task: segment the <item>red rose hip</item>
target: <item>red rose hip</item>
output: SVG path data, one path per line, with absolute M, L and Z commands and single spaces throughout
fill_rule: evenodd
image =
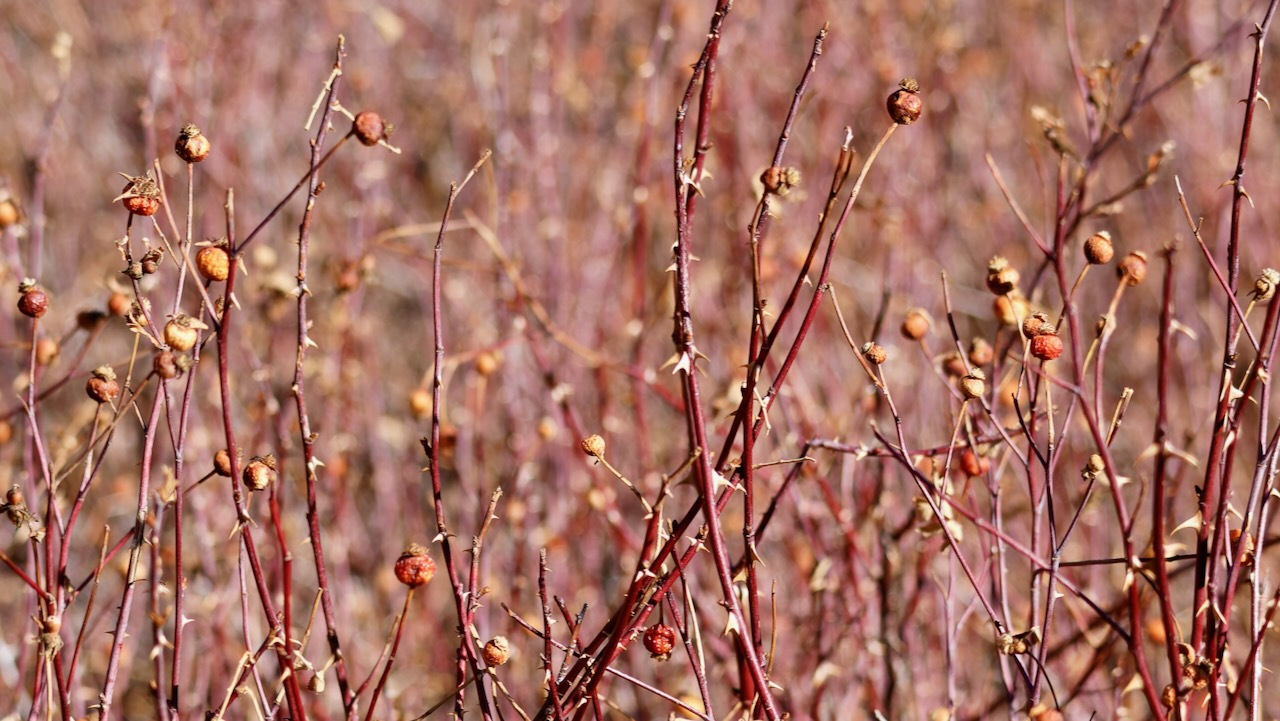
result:
M 663 661 L 668 660 L 674 647 L 676 639 L 676 633 L 673 628 L 664 624 L 657 624 L 648 628 L 644 634 L 643 642 L 646 649 L 655 658 Z
M 1047 361 L 1056 359 L 1063 353 L 1064 345 L 1060 337 L 1056 335 L 1043 334 L 1038 335 L 1031 339 L 1030 350 L 1032 356 L 1043 361 Z
M 424 547 L 415 543 L 409 545 L 397 560 L 394 567 L 395 576 L 402 583 L 411 588 L 416 588 L 430 582 L 436 572 L 436 564 Z
M 20 312 L 24 315 L 31 318 L 39 318 L 47 312 L 48 306 L 48 299 L 46 294 L 36 286 L 35 280 L 25 278 L 19 286 L 20 297 L 17 306 Z

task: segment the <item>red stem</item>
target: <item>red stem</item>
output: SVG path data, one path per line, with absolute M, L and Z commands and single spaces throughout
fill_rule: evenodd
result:
M 372 721 L 374 712 L 387 680 L 401 641 L 405 621 L 413 594 L 414 588 L 410 587 L 406 595 L 402 611 L 397 621 L 395 635 L 390 652 L 370 700 L 368 709 L 365 716 L 365 721 Z

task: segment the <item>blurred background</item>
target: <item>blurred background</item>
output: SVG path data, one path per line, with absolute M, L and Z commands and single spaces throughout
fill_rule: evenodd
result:
M 12 321 L 0 325 L 4 388 L 24 388 L 29 323 L 12 311 L 18 279 L 35 274 L 53 301 L 41 328 L 64 342 L 46 377 L 75 379 L 41 406 L 55 468 L 81 450 L 93 409 L 77 389 L 94 365 L 128 365 L 135 336 L 113 318 L 77 365 L 76 313 L 102 307 L 124 279 L 115 243 L 126 233 L 118 173 L 142 174 L 158 157 L 175 216 L 185 213 L 185 167 L 170 149 L 182 124 L 197 123 L 214 147 L 194 178 L 194 239 L 225 234 L 224 193 L 233 187 L 238 227 L 252 228 L 308 169 L 308 121 L 343 35 L 348 49 L 337 99 L 349 111 L 376 110 L 395 126 L 390 150 L 348 145 L 327 165 L 311 238 L 309 404 L 322 470 L 320 503 L 344 648 L 356 679 L 371 672 L 403 599 L 390 567 L 404 545 L 436 535 L 419 438 L 430 428 L 431 252 L 446 195 L 487 148 L 494 154 L 462 193 L 444 242 L 446 514 L 465 549 L 495 488 L 505 491 L 482 555 L 479 636 L 508 635 L 517 654 L 498 674 L 527 711 L 541 702 L 540 642 L 512 622 L 501 603 L 538 625 L 537 550 L 548 548 L 549 587 L 596 632 L 620 601 L 633 571 L 645 515 L 630 493 L 577 449 L 583 435 L 603 435 L 610 460 L 650 498 L 688 454 L 677 379 L 661 366 L 671 355 L 672 123 L 714 8 L 710 2 L 92 2 L 0 3 L 0 186 L 30 210 L 35 166 L 45 172 L 43 244 L 32 247 L 31 216 L 4 231 L 0 283 Z M 737 3 L 724 24 L 706 171 L 694 225 L 694 316 L 717 448 L 739 399 L 752 304 L 747 227 L 789 105 L 820 27 L 831 27 L 786 152 L 803 182 L 782 201 L 760 254 L 764 294 L 778 308 L 807 252 L 846 127 L 861 158 L 889 124 L 883 101 L 904 76 L 919 79 L 926 110 L 920 122 L 897 131 L 870 172 L 832 266 L 832 288 L 857 343 L 877 337 L 891 355 L 885 370 L 913 446 L 947 445 L 958 408 L 937 369 L 951 343 L 940 321 L 921 350 L 896 333 L 904 312 L 919 305 L 941 321 L 944 270 L 961 339 L 1001 340 L 984 279 L 989 258 L 1007 256 L 1037 306 L 1061 307 L 1054 284 L 1032 285 L 1042 258 L 999 191 L 987 155 L 1040 235 L 1052 237 L 1056 159 L 1032 108 L 1063 118 L 1068 142 L 1085 149 L 1085 104 L 1069 50 L 1115 118 L 1127 104 L 1161 5 L 1148 2 L 998 0 Z M 889 460 L 815 451 L 761 544 L 763 590 L 777 584 L 774 671 L 783 708 L 807 718 L 922 718 L 954 701 L 956 718 L 1011 713 L 990 626 L 940 540 L 902 531 L 913 515 L 911 478 Z M 1159 250 L 1178 243 L 1176 318 L 1185 328 L 1173 360 L 1171 437 L 1193 457 L 1208 447 L 1226 305 L 1176 203 L 1176 175 L 1219 263 L 1224 258 L 1230 194 L 1253 47 L 1248 36 L 1265 3 L 1181 1 L 1147 71 L 1145 90 L 1158 90 L 1093 168 L 1092 199 L 1108 198 L 1145 174 L 1152 153 L 1173 144 L 1151 185 L 1082 224 L 1070 241 L 1073 269 L 1087 235 L 1108 229 L 1120 254 L 1142 249 L 1152 257 L 1152 279 L 1124 295 L 1107 375 L 1108 405 L 1128 386 L 1137 390 L 1114 448 L 1125 475 L 1141 478 L 1154 422 Z M 297 200 L 255 241 L 236 297 L 243 311 L 232 339 L 237 430 L 248 452 L 280 456 L 285 532 L 295 556 L 295 609 L 309 609 L 314 593 L 293 397 Z M 241 653 L 235 516 L 224 480 L 216 478 L 189 496 L 187 647 L 194 661 L 183 697 L 191 709 L 217 706 Z M 794 459 L 808 438 L 878 446 L 868 421 L 893 427 L 825 303 L 756 452 L 758 460 Z M 1133 663 L 1082 603 L 1066 599 L 1048 643 L 1072 642 L 1050 661 L 1050 677 L 1071 718 L 1146 712 L 1127 687 Z M 457 621 L 442 578 L 417 595 L 379 715 L 412 718 L 451 690 Z M 126 529 L 135 504 L 141 423 L 122 422 L 73 539 L 71 575 L 81 579 L 97 562 L 102 525 Z M 1241 253 L 1244 284 L 1276 259 L 1276 125 L 1264 107 L 1253 127 Z M 0 579 L 0 716 L 29 709 L 32 594 L 9 576 Z M 737 680 L 710 558 L 696 560 L 689 581 L 703 627 L 715 713 L 727 714 Z M 222 440 L 215 367 L 197 366 L 185 483 L 203 476 Z M 117 707 L 125 719 L 153 715 L 147 612 L 138 608 Z M 1063 560 L 1120 555 L 1110 500 L 1095 498 Z M 686 658 L 662 666 L 634 647 L 616 665 L 675 696 L 698 698 Z M 1030 538 L 1026 473 L 992 451 L 1009 534 Z M 116 607 L 101 600 L 85 648 L 83 699 L 96 697 Z M 665 719 L 674 706 L 616 679 L 605 687 L 615 718 Z M 1068 572 L 1106 608 L 1121 598 L 1123 567 L 1095 565 Z M 1076 471 L 1091 452 L 1083 426 L 1070 428 L 1058 471 L 1067 503 L 1080 501 Z M 1087 277 L 1078 302 L 1086 328 L 1107 309 L 1116 281 L 1106 268 Z M 16 440 L 0 448 L 0 486 L 35 487 L 23 472 L 22 416 L 12 417 Z M 1173 524 L 1192 516 L 1200 470 L 1179 464 L 1169 505 Z M 1008 612 L 1022 623 L 1031 611 L 1026 560 L 1010 555 Z M 989 573 L 990 539 L 970 526 L 961 548 Z M 171 269 L 143 283 L 155 303 L 169 307 L 177 274 Z M 735 556 L 741 548 L 742 504 L 731 503 L 724 516 Z M 333 684 L 311 700 L 320 719 L 341 709 Z M 759 490 L 771 499 L 790 466 L 762 469 Z M 263 526 L 257 532 L 270 574 L 279 574 L 279 552 Z M 667 512 L 680 516 L 697 495 L 689 485 L 675 487 Z M 1191 616 L 1189 573 L 1176 586 L 1182 623 Z M 4 533 L 5 551 L 20 564 L 30 547 Z M 119 571 L 104 576 L 102 598 L 119 598 Z M 1263 94 L 1275 84 L 1274 52 L 1263 65 Z M 315 637 L 306 654 L 319 667 L 328 651 Z M 972 505 L 986 510 L 989 496 L 975 487 Z

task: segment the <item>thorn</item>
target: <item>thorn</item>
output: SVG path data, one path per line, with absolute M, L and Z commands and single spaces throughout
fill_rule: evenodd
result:
M 680 354 L 677 362 L 672 372 L 673 374 L 677 374 L 682 371 L 686 373 L 690 372 L 694 365 L 693 356 L 686 351 Z

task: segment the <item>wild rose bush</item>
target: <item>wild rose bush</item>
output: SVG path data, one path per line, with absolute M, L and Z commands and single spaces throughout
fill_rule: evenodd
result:
M 339 4 L 14 10 L 0 52 L 8 83 L 0 85 L 0 283 L 11 289 L 3 356 L 13 388 L 0 431 L 8 530 L 0 547 L 0 718 L 416 718 L 451 713 L 495 718 L 1266 718 L 1280 711 L 1264 684 L 1276 654 L 1266 632 L 1276 607 L 1270 504 L 1276 465 L 1269 378 L 1280 308 L 1275 259 L 1269 33 L 1275 6 L 994 3 L 739 3 Z

